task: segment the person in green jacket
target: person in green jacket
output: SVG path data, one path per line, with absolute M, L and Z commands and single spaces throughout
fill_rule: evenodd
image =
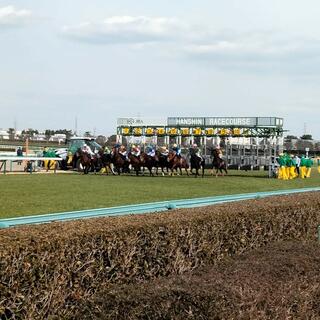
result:
M 313 160 L 310 158 L 306 158 L 306 178 L 310 178 L 311 176 L 311 169 L 313 165 Z
M 304 179 L 306 177 L 306 173 L 307 169 L 306 168 L 307 160 L 304 155 L 301 157 L 300 170 L 300 178 Z
M 294 155 L 291 155 L 290 158 L 289 162 L 288 160 L 289 168 L 289 179 L 293 179 L 297 177 L 296 170 L 296 161 Z
M 286 170 L 286 159 L 285 154 L 280 154 L 278 159 L 279 167 L 278 179 L 285 180 L 289 179 L 288 178 Z

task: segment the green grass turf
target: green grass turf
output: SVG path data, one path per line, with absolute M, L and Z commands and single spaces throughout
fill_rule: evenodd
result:
M 298 179 L 287 181 L 267 178 L 266 172 L 257 172 L 230 171 L 228 176 L 218 178 L 206 175 L 204 179 L 184 176 L 164 177 L 160 176 L 154 177 L 116 176 L 71 174 L 29 175 L 6 175 L 0 174 L 0 218 L 68 211 L 105 207 L 175 199 L 182 199 L 211 196 L 274 190 L 320 186 L 320 174 L 314 169 L 310 179 Z

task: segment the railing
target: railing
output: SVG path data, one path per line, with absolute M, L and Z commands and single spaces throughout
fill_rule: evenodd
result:
M 138 214 L 165 211 L 173 209 L 198 207 L 244 200 L 257 199 L 279 195 L 286 195 L 298 193 L 313 192 L 320 192 L 320 187 L 316 187 L 312 188 L 308 188 L 287 190 L 241 194 L 220 196 L 190 199 L 176 200 L 157 202 L 115 207 L 68 212 L 47 214 L 45 215 L 38 215 L 14 218 L 0 219 L 0 228 L 5 228 L 13 226 L 46 223 L 56 221 L 64 221 L 96 217 L 119 216 L 133 214 Z M 320 238 L 320 229 L 318 229 L 319 233 Z

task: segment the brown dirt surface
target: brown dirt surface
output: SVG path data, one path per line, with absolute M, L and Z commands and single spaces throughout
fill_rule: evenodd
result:
M 92 299 L 83 303 L 81 310 L 74 318 L 81 317 L 87 319 L 111 319 L 115 320 L 142 319 L 249 319 L 320 319 L 320 245 L 315 243 L 286 242 L 288 243 L 275 243 L 227 261 L 186 274 L 147 282 L 139 285 L 133 284 L 119 286 L 114 285 L 106 290 L 96 293 Z

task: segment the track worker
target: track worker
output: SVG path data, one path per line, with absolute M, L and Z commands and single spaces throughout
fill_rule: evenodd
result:
M 310 178 L 311 176 L 311 169 L 313 165 L 313 160 L 310 158 L 306 158 L 306 178 Z
M 301 160 L 299 156 L 297 155 L 295 156 L 296 170 L 297 176 L 301 175 L 300 174 L 300 166 Z
M 291 155 L 288 161 L 289 163 L 289 179 L 293 179 L 297 177 L 298 176 L 296 172 L 296 161 L 294 155 Z
M 50 169 L 54 169 L 55 165 L 55 161 L 48 160 L 44 160 L 43 162 L 43 166 L 46 170 L 47 172 Z M 55 156 L 49 148 L 45 146 L 43 149 L 43 157 L 53 157 Z
M 280 155 L 279 153 L 279 157 L 277 161 L 278 161 L 279 165 L 278 179 L 285 180 L 287 180 L 288 179 L 286 169 L 286 163 L 285 156 L 282 152 Z
M 300 169 L 300 177 L 301 179 L 305 179 L 306 175 L 307 168 L 306 170 L 306 168 L 307 160 L 303 154 L 301 158 Z
M 317 168 L 319 174 L 320 172 L 320 157 L 317 157 Z

